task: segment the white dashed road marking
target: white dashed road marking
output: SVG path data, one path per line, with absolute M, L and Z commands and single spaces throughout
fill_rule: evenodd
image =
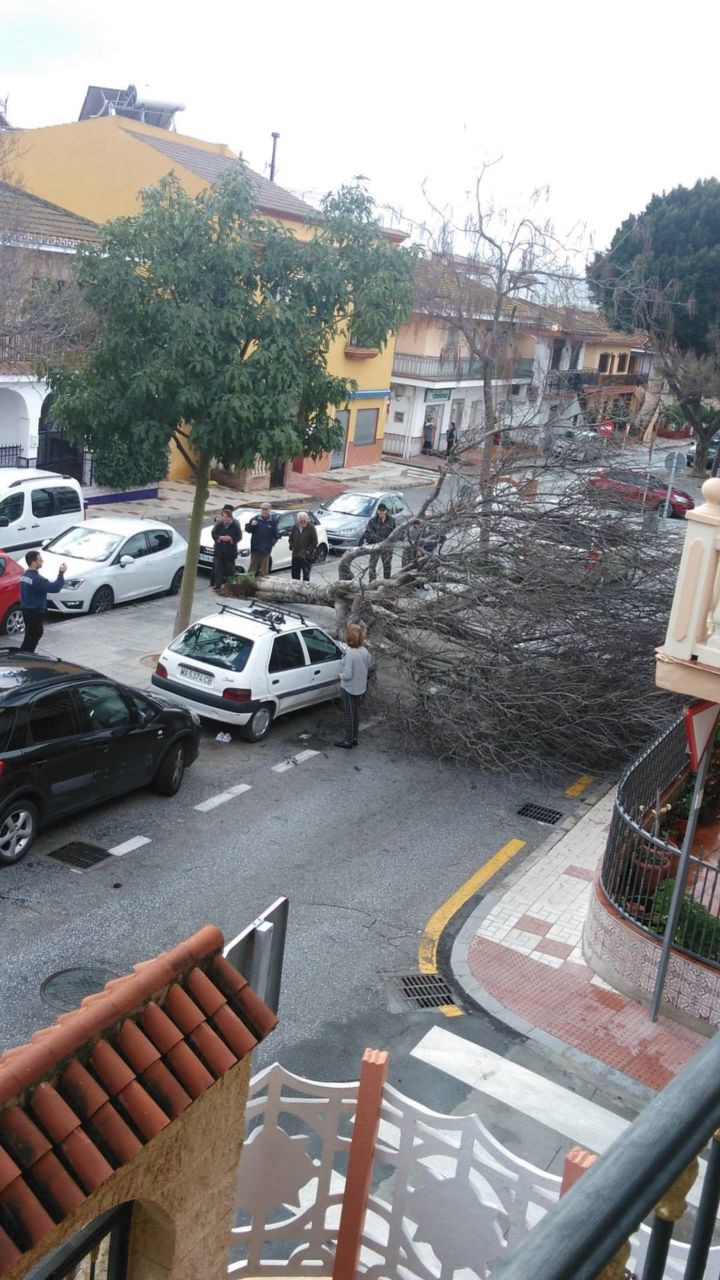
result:
M 202 812 L 208 812 L 238 796 L 250 790 L 251 788 L 250 784 L 238 784 L 194 806 L 195 811 Z
M 109 849 L 110 854 L 116 856 L 122 856 L 139 848 L 151 842 L 150 838 L 138 836 L 130 839 Z
M 318 750 L 306 749 L 272 767 L 273 771 L 280 773 L 284 772 L 319 754 Z

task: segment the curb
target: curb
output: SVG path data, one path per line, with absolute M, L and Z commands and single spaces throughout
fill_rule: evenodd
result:
M 480 984 L 470 970 L 468 956 L 480 923 L 501 900 L 507 889 L 523 877 L 530 868 L 543 859 L 616 784 L 602 784 L 592 789 L 592 799 L 584 798 L 575 811 L 518 865 L 512 865 L 504 875 L 499 871 L 497 881 L 491 884 L 485 893 L 481 893 L 450 944 L 444 948 L 443 965 L 459 990 L 477 1010 L 487 1014 L 540 1049 L 566 1070 L 581 1075 L 595 1085 L 621 1090 L 636 1103 L 644 1105 L 658 1095 L 654 1090 L 533 1024 L 501 1003 Z M 447 931 L 452 932 L 452 921 Z

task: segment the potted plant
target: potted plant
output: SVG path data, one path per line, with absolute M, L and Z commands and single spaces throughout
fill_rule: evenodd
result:
M 635 851 L 633 862 L 635 874 L 633 886 L 634 896 L 651 898 L 656 892 L 659 885 L 668 875 L 671 861 L 670 856 L 659 849 L 653 849 L 646 847 L 640 847 Z

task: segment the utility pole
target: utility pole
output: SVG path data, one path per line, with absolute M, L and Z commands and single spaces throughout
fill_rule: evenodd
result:
M 272 147 L 272 153 L 271 157 L 269 178 L 271 182 L 275 180 L 276 166 L 276 160 L 277 142 L 280 136 L 279 132 L 272 131 L 271 135 L 273 140 Z

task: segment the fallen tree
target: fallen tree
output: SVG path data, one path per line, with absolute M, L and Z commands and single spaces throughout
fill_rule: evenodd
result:
M 408 524 L 399 527 L 383 545 L 407 550 L 390 579 L 369 580 L 378 548 L 360 547 L 343 554 L 336 583 L 241 578 L 231 587 L 232 593 L 285 605 L 315 604 L 333 608 L 339 636 L 349 621 L 361 620 L 380 659 L 379 697 L 386 696 L 389 715 L 405 729 L 409 742 L 422 743 L 437 755 L 494 768 L 534 772 L 547 765 L 609 771 L 628 758 L 666 720 L 672 700 L 654 688 L 654 651 L 664 635 L 682 539 L 655 516 L 613 509 L 588 500 L 583 471 L 527 458 L 510 475 L 496 467 L 491 508 L 479 497 L 477 484 L 461 480 L 452 464 L 446 468 L 418 514 L 423 530 L 418 555 L 407 556 Z

